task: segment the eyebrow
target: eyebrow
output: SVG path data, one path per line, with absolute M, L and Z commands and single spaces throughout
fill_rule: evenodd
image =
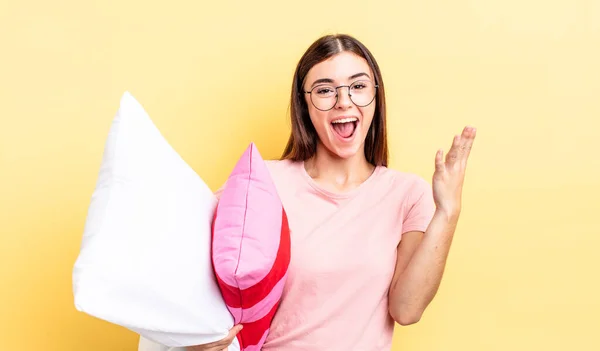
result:
M 313 87 L 318 84 L 323 83 L 332 83 L 334 82 L 333 79 L 329 78 L 320 78 L 322 79 L 318 79 L 310 86 Z M 361 73 L 357 73 L 349 77 L 348 79 L 354 79 L 363 76 L 367 76 L 370 80 L 371 78 L 368 74 L 364 72 L 359 72 Z

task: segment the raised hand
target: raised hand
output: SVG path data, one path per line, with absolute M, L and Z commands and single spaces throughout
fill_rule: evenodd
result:
M 458 219 L 461 209 L 461 205 L 462 191 L 468 159 L 476 134 L 476 129 L 466 125 L 461 135 L 455 135 L 450 149 L 444 160 L 444 153 L 443 149 L 439 149 L 435 158 L 435 170 L 432 181 L 434 200 L 438 210 L 443 211 L 449 218 Z

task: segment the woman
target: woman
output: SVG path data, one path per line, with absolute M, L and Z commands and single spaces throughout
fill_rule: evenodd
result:
M 418 175 L 387 169 L 386 111 L 384 85 L 378 65 L 368 49 L 352 36 L 330 35 L 318 39 L 306 52 L 299 62 L 294 76 L 291 98 L 292 133 L 281 160 L 267 162 L 287 212 L 292 234 L 292 261 L 282 301 L 262 351 L 350 351 L 390 351 L 394 324 L 409 325 L 419 320 L 438 289 L 461 208 L 461 194 L 467 161 L 476 132 L 474 128 L 466 127 L 461 134 L 454 137 L 451 148 L 445 157 L 441 148 L 436 155 L 432 186 Z M 224 340 L 205 345 L 187 347 L 188 351 L 224 351 L 241 328 L 236 325 Z

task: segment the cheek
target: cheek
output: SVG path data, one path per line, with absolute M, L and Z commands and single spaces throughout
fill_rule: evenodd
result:
M 374 117 L 375 108 L 366 108 L 368 109 L 364 109 L 361 111 L 363 118 L 363 127 L 362 129 L 366 131 L 369 129 L 371 124 Z
M 324 131 L 324 130 L 326 126 L 325 124 L 327 120 L 327 114 L 321 111 L 313 109 L 312 108 L 309 112 L 311 120 L 316 130 L 320 132 L 320 131 Z

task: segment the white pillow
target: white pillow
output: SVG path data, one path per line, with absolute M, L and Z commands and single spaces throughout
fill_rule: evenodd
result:
M 170 347 L 158 344 L 151 341 L 141 336 L 139 339 L 138 343 L 138 347 L 137 351 L 187 351 L 185 347 Z
M 80 252 L 73 269 L 73 288 L 76 310 L 127 328 L 154 342 L 171 347 L 179 347 L 213 342 L 225 338 L 233 324 L 233 319 L 224 302 L 216 281 L 211 260 L 211 224 L 217 201 L 216 197 L 205 183 L 168 143 L 133 96 L 126 92 L 122 97 L 120 107 L 114 119 L 106 142 L 98 179 L 88 211 Z M 236 339 L 229 350 L 240 350 Z

